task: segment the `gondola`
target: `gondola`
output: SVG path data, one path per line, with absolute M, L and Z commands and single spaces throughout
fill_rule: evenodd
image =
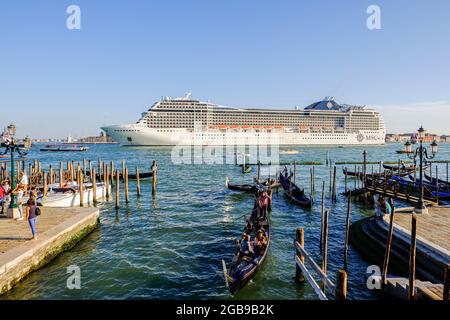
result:
M 400 171 L 413 171 L 417 168 L 416 167 L 413 163 L 412 165 L 402 167 L 404 166 L 400 165 Z M 388 170 L 394 171 L 398 171 L 399 170 L 399 166 L 397 165 L 389 165 L 383 164 L 383 167 Z M 424 170 L 426 167 L 428 166 L 424 166 Z
M 256 185 L 254 184 L 244 184 L 238 185 L 230 184 L 227 176 L 226 179 L 225 183 L 227 188 L 234 191 L 240 191 L 250 193 L 255 193 L 257 189 Z
M 437 179 L 428 175 L 424 173 L 424 175 L 425 179 L 432 183 L 432 184 L 436 184 L 436 180 L 437 181 L 439 185 L 450 187 L 450 182 L 445 181 L 441 179 Z
M 449 186 L 444 183 L 442 184 L 439 183 L 437 187 L 436 184 L 436 180 L 433 182 L 425 181 L 425 180 L 422 182 L 424 186 L 433 191 L 435 191 L 439 186 L 439 190 L 442 191 L 448 191 L 449 187 Z M 414 176 L 410 175 L 409 176 L 410 181 L 411 179 L 411 183 L 413 183 L 418 187 L 420 184 L 420 179 L 416 177 L 414 182 Z
M 363 174 L 361 171 L 357 172 L 346 170 L 346 168 L 343 168 L 343 174 L 345 175 L 347 171 L 347 176 L 351 177 L 355 177 L 359 178 L 360 176 L 362 179 Z M 369 178 L 380 178 L 384 177 L 384 173 L 366 173 L 366 177 Z M 406 170 L 408 171 L 397 173 L 396 174 L 397 176 L 401 176 L 402 177 L 407 176 L 413 172 L 415 171 L 413 170 Z M 388 172 L 386 172 L 386 174 L 388 177 L 392 175 Z
M 72 146 L 72 147 L 53 145 L 48 145 L 40 149 L 40 151 L 45 152 L 85 152 L 89 150 L 89 148 L 84 146 L 79 147 L 77 146 Z
M 262 228 L 265 234 L 267 241 L 267 245 L 264 251 L 258 255 L 252 254 L 244 257 L 241 253 L 239 244 L 238 246 L 229 268 L 229 270 L 224 260 L 222 260 L 223 271 L 227 287 L 232 295 L 234 295 L 248 283 L 252 279 L 253 279 L 263 264 L 267 257 L 270 244 L 270 228 L 269 219 L 266 217 L 262 219 L 258 219 L 255 217 L 255 213 L 256 203 L 249 222 L 248 220 L 244 232 L 251 235 L 251 241 L 254 240 L 259 229 Z
M 291 183 L 289 178 L 285 177 L 280 171 L 280 183 L 284 190 L 286 194 L 294 204 L 304 207 L 311 208 L 313 204 L 313 199 L 305 195 L 304 190 L 301 189 L 293 183 Z M 291 191 L 292 189 L 292 193 L 291 195 Z
M 450 200 L 450 191 L 440 191 L 436 194 L 436 191 L 432 191 L 431 194 L 433 198 L 436 198 L 436 196 L 438 193 L 438 196 L 439 200 L 446 200 L 444 201 Z
M 269 184 L 268 181 L 259 184 L 253 183 L 255 184 L 239 184 L 241 185 L 235 184 L 231 184 L 228 177 L 226 177 L 225 182 L 226 187 L 230 190 L 251 193 L 255 193 L 258 189 L 258 187 L 268 187 Z M 280 186 L 280 183 L 277 181 L 272 181 L 271 186 L 272 189 L 276 188 Z
M 140 172 L 139 175 L 140 180 L 144 180 L 153 177 L 153 172 Z M 137 175 L 135 174 L 128 173 L 128 179 L 131 180 L 137 180 Z M 103 177 L 104 176 L 97 173 L 96 174 L 96 179 L 102 179 Z M 121 172 L 119 175 L 120 179 L 123 179 L 123 175 Z M 88 171 L 86 171 L 86 176 L 90 176 L 90 172 Z

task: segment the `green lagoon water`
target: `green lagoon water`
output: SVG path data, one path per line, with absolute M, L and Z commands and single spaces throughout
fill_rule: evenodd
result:
M 253 204 L 252 196 L 230 191 L 225 188 L 225 175 L 237 183 L 251 182 L 253 174 L 242 175 L 238 167 L 231 165 L 173 165 L 171 159 L 171 148 L 123 147 L 116 145 L 93 145 L 88 152 L 76 154 L 41 153 L 37 145 L 29 154 L 29 159 L 40 159 L 45 167 L 70 159 L 81 162 L 83 158 L 94 160 L 115 161 L 116 167 L 121 167 L 120 160 L 125 159 L 131 170 L 139 163 L 141 172 L 149 170 L 152 159 L 159 163 L 158 178 L 158 192 L 154 199 L 151 194 L 151 181 L 142 182 L 142 197 L 135 199 L 135 182 L 130 181 L 131 201 L 127 206 L 122 198 L 120 211 L 115 210 L 113 201 L 100 202 L 100 227 L 70 250 L 62 254 L 44 268 L 31 274 L 0 298 L 5 299 L 230 299 L 223 277 L 221 259 L 229 263 L 235 250 L 235 239 L 239 237 L 245 221 L 241 216 L 250 214 Z M 311 211 L 289 204 L 281 191 L 273 196 L 273 209 L 271 213 L 271 246 L 266 263 L 257 275 L 234 299 L 317 299 L 309 285 L 298 285 L 294 283 L 295 267 L 293 242 L 296 227 L 304 227 L 306 249 L 320 262 L 319 246 L 321 199 L 320 189 L 323 179 L 329 180 L 329 167 L 316 165 L 316 203 Z M 330 209 L 329 232 L 329 256 L 328 269 L 332 276 L 342 265 L 346 209 L 346 198 L 339 195 L 337 203 L 332 204 L 328 192 L 325 205 Z M 333 161 L 361 161 L 364 147 L 290 147 L 285 149 L 295 149 L 301 152 L 295 155 L 280 155 L 280 161 L 325 161 L 327 150 Z M 349 252 L 349 299 L 375 299 L 375 295 L 365 288 L 367 263 L 350 245 Z M 389 144 L 381 147 L 367 147 L 369 161 L 399 159 L 394 151 L 403 147 L 399 144 Z M 78 265 L 81 270 L 81 290 L 69 290 L 66 285 L 68 276 L 67 267 L 71 265 Z M 354 204 L 351 217 L 352 222 L 373 214 L 373 210 Z M 301 166 L 298 170 L 297 180 L 309 192 L 309 166 Z M 450 159 L 450 144 L 441 145 L 438 159 Z M 338 192 L 344 191 L 342 166 L 338 166 Z M 445 168 L 442 164 L 440 171 L 445 175 Z

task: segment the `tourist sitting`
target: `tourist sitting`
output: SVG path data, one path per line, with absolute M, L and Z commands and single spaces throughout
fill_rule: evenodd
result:
M 255 256 L 259 256 L 263 255 L 267 247 L 267 239 L 265 235 L 265 231 L 261 228 L 260 230 L 259 228 L 255 241 L 254 250 Z
M 251 240 L 250 235 L 246 233 L 243 233 L 242 235 L 242 239 L 240 240 L 238 245 L 239 245 L 240 250 L 239 250 L 241 258 L 242 257 L 253 257 L 254 252 Z
M 377 203 L 375 212 L 377 217 L 381 217 L 386 214 L 391 214 L 393 210 L 393 203 L 392 199 L 387 200 L 384 196 L 380 195 L 379 195 Z

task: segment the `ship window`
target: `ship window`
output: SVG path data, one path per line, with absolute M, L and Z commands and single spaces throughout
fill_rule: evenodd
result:
M 132 142 L 132 138 L 130 137 L 127 138 L 128 142 Z

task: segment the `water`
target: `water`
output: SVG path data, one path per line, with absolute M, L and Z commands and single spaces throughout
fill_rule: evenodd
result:
M 142 182 L 142 196 L 137 200 L 135 196 L 135 181 L 130 181 L 130 203 L 126 206 L 121 191 L 121 209 L 116 212 L 113 201 L 99 203 L 101 226 L 72 249 L 62 254 L 42 269 L 31 274 L 1 299 L 229 299 L 222 273 L 221 258 L 229 264 L 235 249 L 235 241 L 242 231 L 244 222 L 242 214 L 249 215 L 253 204 L 252 196 L 225 190 L 224 180 L 227 175 L 232 182 L 242 183 L 251 181 L 252 174 L 243 176 L 237 167 L 230 165 L 172 165 L 170 148 L 127 148 L 114 145 L 95 145 L 86 153 L 64 154 L 40 153 L 37 147 L 30 152 L 29 158 L 41 160 L 44 167 L 71 159 L 81 162 L 84 157 L 93 160 L 115 161 L 116 167 L 121 167 L 120 160 L 125 159 L 132 172 L 137 161 L 141 172 L 149 170 L 152 159 L 159 163 L 157 197 L 151 198 L 151 181 Z M 293 242 L 296 227 L 305 227 L 305 248 L 320 262 L 319 244 L 321 208 L 320 204 L 322 179 L 329 179 L 329 168 L 316 165 L 316 203 L 311 211 L 288 204 L 282 192 L 274 194 L 271 218 L 271 246 L 266 263 L 257 275 L 234 299 L 317 299 L 309 285 L 298 285 L 294 283 L 295 267 Z M 346 209 L 346 199 L 338 194 L 338 202 L 332 205 L 327 192 L 326 205 L 330 209 L 329 226 L 329 274 L 333 275 L 342 267 Z M 334 161 L 362 161 L 363 147 L 332 148 L 318 147 L 295 147 L 302 153 L 294 155 L 281 155 L 280 161 L 325 161 L 327 150 Z M 377 297 L 365 287 L 365 274 L 368 263 L 350 246 L 349 250 L 348 295 L 350 299 L 373 299 Z M 395 150 L 403 148 L 401 144 L 389 144 L 384 147 L 368 147 L 368 161 L 385 160 L 398 160 Z M 81 290 L 70 290 L 66 288 L 67 268 L 70 264 L 81 267 Z M 372 209 L 353 205 L 351 222 L 372 215 Z M 297 181 L 309 191 L 309 165 L 298 168 Z M 450 145 L 440 145 L 439 159 L 450 159 Z M 338 166 L 338 191 L 342 192 L 344 188 L 342 166 Z M 445 166 L 441 165 L 440 171 L 445 177 Z

